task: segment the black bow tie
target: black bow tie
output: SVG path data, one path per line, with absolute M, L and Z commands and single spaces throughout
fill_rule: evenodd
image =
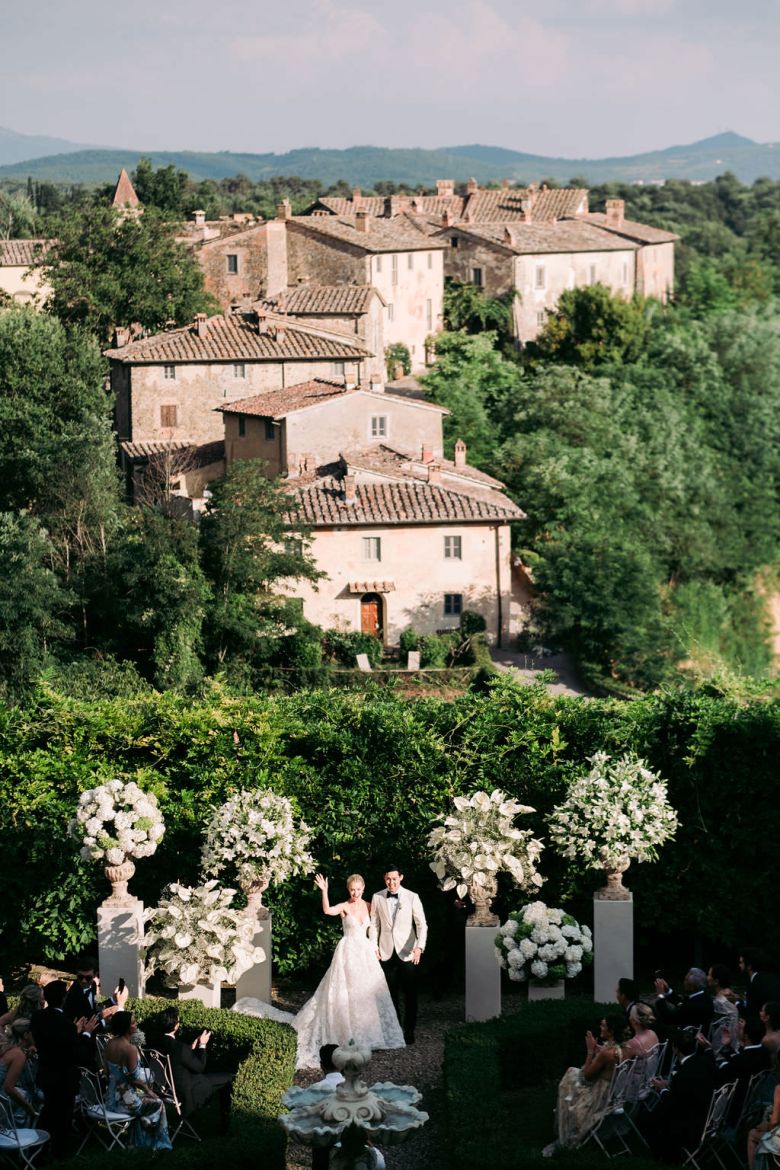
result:
M 388 892 L 387 897 L 388 899 L 395 898 L 393 899 L 398 899 L 399 895 L 398 893 L 392 893 Z

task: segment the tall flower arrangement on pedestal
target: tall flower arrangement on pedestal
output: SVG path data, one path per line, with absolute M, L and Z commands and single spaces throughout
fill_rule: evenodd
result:
M 243 972 L 264 959 L 264 950 L 254 945 L 254 927 L 241 911 L 233 909 L 232 904 L 236 891 L 220 887 L 214 879 L 194 888 L 172 882 L 165 890 L 158 906 L 147 911 L 145 917 L 150 926 L 145 935 L 148 975 L 160 968 L 171 986 L 234 982 Z
M 133 859 L 152 856 L 165 831 L 164 821 L 155 796 L 142 790 L 135 782 L 115 779 L 81 794 L 75 816 L 69 823 L 69 834 L 82 842 L 81 857 L 104 862 L 106 875 L 112 883 L 113 900 L 118 901 L 127 897 L 127 882 L 134 872 Z
M 263 891 L 272 883 L 279 883 L 294 875 L 311 872 L 315 865 L 308 849 L 311 833 L 303 820 L 296 824 L 293 807 L 287 798 L 268 789 L 240 790 L 216 810 L 208 824 L 202 851 L 202 866 L 205 874 L 215 877 L 228 873 L 234 875 L 243 892 L 260 904 Z
M 555 980 L 574 977 L 593 960 L 592 934 L 589 927 L 580 924 L 570 915 L 559 909 L 548 908 L 542 901 L 536 901 L 509 915 L 496 936 L 496 952 L 500 965 L 507 970 L 511 981 L 540 980 Z
M 427 841 L 434 855 L 430 865 L 444 890 L 455 889 L 461 898 L 468 892 L 475 904 L 476 910 L 470 921 L 476 925 L 493 925 L 498 921 L 490 912 L 490 903 L 497 890 L 497 873 L 506 871 L 521 889 L 529 890 L 541 887 L 543 880 L 536 868 L 543 845 L 527 830 L 520 830 L 514 826 L 514 817 L 536 811 L 509 798 L 498 789 L 489 794 L 480 790 L 469 797 L 454 797 L 452 811 L 431 832 Z
M 605 869 L 609 881 L 602 896 L 617 899 L 630 896 L 622 885 L 622 876 L 632 859 L 642 862 L 656 859 L 661 844 L 675 835 L 678 824 L 677 816 L 668 799 L 667 782 L 647 767 L 645 761 L 628 755 L 613 760 L 606 752 L 598 752 L 589 758 L 590 769 L 570 786 L 566 800 L 554 809 L 549 822 L 550 838 L 564 857 L 584 861 L 589 867 Z

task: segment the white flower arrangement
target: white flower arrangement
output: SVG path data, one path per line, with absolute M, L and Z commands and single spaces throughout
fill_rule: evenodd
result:
M 528 890 L 541 886 L 543 881 L 536 868 L 543 845 L 529 831 L 516 828 L 513 822 L 516 815 L 534 812 L 533 808 L 519 804 L 497 789 L 489 794 L 480 790 L 470 797 L 454 797 L 454 811 L 430 832 L 428 842 L 434 857 L 429 866 L 436 875 L 443 890 L 456 889 L 459 897 L 463 897 L 471 885 L 484 887 L 492 885 L 499 871 L 507 871 L 521 889 Z
M 235 874 L 242 890 L 263 889 L 270 883 L 279 883 L 297 874 L 310 873 L 314 867 L 313 859 L 307 850 L 311 835 L 308 826 L 301 820 L 296 827 L 293 807 L 287 798 L 268 789 L 240 790 L 216 810 L 208 825 L 202 851 L 203 872 L 216 878 L 227 871 Z
M 572 978 L 579 974 L 583 967 L 593 961 L 592 932 L 588 926 L 578 924 L 574 918 L 561 910 L 549 908 L 540 900 L 525 906 L 522 910 L 510 913 L 507 922 L 501 926 L 495 940 L 496 953 L 501 966 L 508 971 L 509 978 L 514 981 Z
M 69 834 L 82 841 L 81 856 L 86 859 L 101 860 L 110 866 L 119 866 L 129 859 L 136 859 L 153 855 L 165 830 L 164 821 L 155 796 L 142 790 L 135 782 L 116 779 L 81 794 L 75 816 L 69 823 Z
M 565 801 L 554 809 L 549 820 L 550 837 L 565 858 L 584 860 L 591 867 L 613 870 L 630 858 L 641 862 L 656 859 L 659 846 L 674 835 L 678 826 L 677 816 L 668 799 L 667 783 L 647 767 L 645 761 L 625 755 L 615 761 L 606 752 L 598 752 L 589 758 L 590 770 L 571 784 Z
M 165 890 L 158 906 L 145 912 L 145 920 L 152 925 L 144 932 L 148 975 L 161 968 L 171 985 L 192 985 L 200 983 L 235 982 L 241 974 L 266 958 L 263 949 L 254 945 L 255 926 L 242 911 L 231 908 L 235 890 L 220 887 L 214 879 L 194 888 L 172 882 Z

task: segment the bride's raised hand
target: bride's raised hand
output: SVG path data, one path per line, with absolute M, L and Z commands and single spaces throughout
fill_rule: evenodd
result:
M 319 873 L 317 873 L 314 878 L 315 884 L 322 892 L 327 892 L 328 888 L 328 878 Z

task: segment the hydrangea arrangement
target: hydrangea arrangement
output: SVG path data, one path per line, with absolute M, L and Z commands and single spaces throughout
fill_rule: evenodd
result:
M 536 901 L 509 915 L 507 922 L 501 926 L 495 940 L 497 957 L 501 966 L 508 970 L 509 978 L 514 981 L 572 978 L 579 974 L 583 967 L 593 961 L 592 931 L 561 910 L 549 908 L 541 901 Z
M 459 897 L 463 897 L 471 886 L 491 886 L 499 870 L 509 872 L 520 888 L 526 890 L 541 886 L 543 881 L 536 868 L 543 845 L 529 831 L 516 828 L 513 822 L 516 815 L 534 812 L 533 808 L 519 804 L 497 789 L 490 794 L 479 790 L 470 797 L 455 797 L 453 801 L 454 810 L 429 834 L 428 843 L 435 859 L 429 864 L 444 891 L 456 888 Z
M 157 907 L 146 911 L 145 918 L 150 925 L 145 932 L 148 975 L 160 968 L 172 986 L 236 981 L 241 974 L 265 958 L 263 949 L 254 945 L 255 926 L 241 911 L 231 908 L 235 890 L 220 887 L 213 879 L 196 888 L 172 882 L 165 890 Z
M 81 794 L 75 816 L 69 823 L 69 835 L 82 840 L 81 857 L 105 862 L 108 866 L 120 866 L 127 860 L 152 856 L 165 830 L 164 821 L 155 796 L 142 790 L 136 783 L 116 779 Z
M 666 782 L 648 768 L 645 761 L 626 755 L 614 761 L 606 752 L 598 752 L 589 758 L 590 770 L 571 785 L 566 800 L 554 809 L 549 822 L 550 836 L 564 857 L 581 859 L 594 868 L 614 869 L 630 859 L 644 861 L 656 859 L 660 844 L 674 836 L 678 824 L 676 814 L 668 799 Z
M 203 872 L 216 878 L 227 871 L 236 875 L 239 884 L 245 892 L 266 888 L 271 882 L 279 883 L 297 874 L 312 872 L 315 863 L 307 850 L 311 835 L 308 826 L 301 820 L 296 827 L 292 805 L 287 798 L 268 789 L 240 790 L 216 810 L 208 825 L 202 851 Z

